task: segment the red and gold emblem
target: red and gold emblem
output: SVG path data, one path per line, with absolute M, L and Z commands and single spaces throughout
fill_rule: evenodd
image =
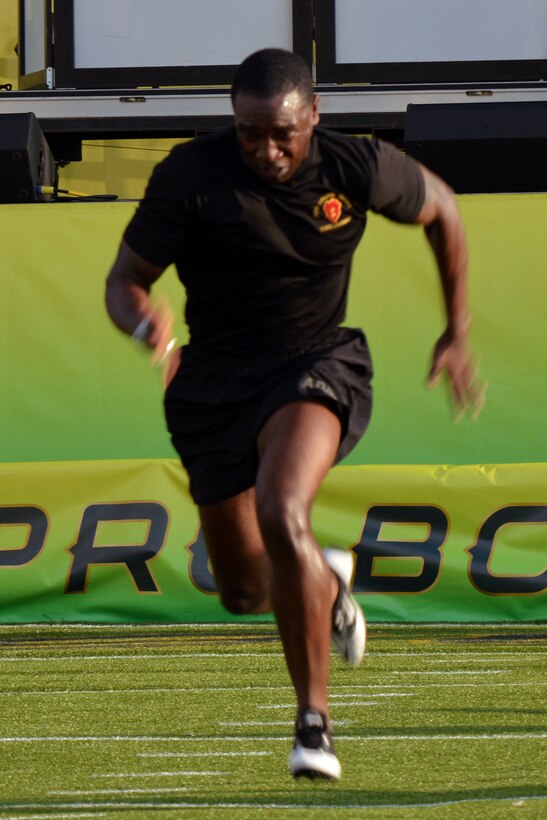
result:
M 318 230 L 322 233 L 343 227 L 351 222 L 353 218 L 349 212 L 352 208 L 352 204 L 344 194 L 331 191 L 321 196 L 314 206 L 313 211 L 314 217 L 319 221 Z M 320 224 L 325 219 L 326 223 Z
M 329 222 L 334 224 L 338 222 L 342 213 L 342 202 L 337 197 L 333 196 L 325 201 L 322 206 L 323 213 Z

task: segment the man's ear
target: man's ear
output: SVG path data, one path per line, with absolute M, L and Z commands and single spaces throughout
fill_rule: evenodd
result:
M 319 123 L 320 119 L 319 109 L 320 97 L 318 94 L 314 94 L 312 109 L 312 120 L 314 127 Z

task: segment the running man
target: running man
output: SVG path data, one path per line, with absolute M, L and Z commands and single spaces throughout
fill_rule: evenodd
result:
M 354 666 L 362 661 L 367 631 L 362 611 L 350 593 L 354 561 L 351 552 L 320 549 L 310 527 L 310 513 L 317 491 L 330 468 L 350 451 L 367 428 L 371 409 L 371 361 L 363 330 L 343 326 L 352 256 L 364 232 L 368 209 L 397 222 L 423 224 L 437 261 L 446 307 L 446 329 L 434 347 L 431 380 L 446 372 L 458 407 L 475 406 L 481 401 L 468 348 L 469 316 L 466 288 L 467 253 L 465 235 L 455 198 L 443 181 L 387 143 L 345 136 L 319 127 L 319 104 L 306 63 L 290 52 L 270 48 L 251 55 L 238 67 L 232 87 L 234 126 L 180 145 L 154 170 L 144 198 L 126 230 L 107 282 L 106 307 L 117 328 L 145 342 L 160 359 L 171 337 L 171 317 L 164 308 L 155 308 L 150 298 L 151 287 L 172 262 L 186 291 L 186 319 L 190 335 L 165 394 L 165 413 L 171 439 L 187 471 L 222 604 L 237 614 L 274 612 L 296 697 L 295 742 L 288 761 L 292 775 L 338 779 L 342 771 L 333 746 L 327 695 L 330 643 Z

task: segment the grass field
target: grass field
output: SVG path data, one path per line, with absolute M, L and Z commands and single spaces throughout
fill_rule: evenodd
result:
M 368 655 L 359 670 L 349 668 L 333 656 L 330 692 L 337 749 L 344 772 L 339 784 L 293 781 L 287 769 L 295 704 L 273 624 L 217 626 L 0 626 L 0 818 L 220 818 L 224 820 L 330 818 L 547 818 L 546 629 L 544 625 L 448 626 L 370 626 Z

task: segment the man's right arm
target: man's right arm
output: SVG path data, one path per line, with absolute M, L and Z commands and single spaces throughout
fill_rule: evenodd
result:
M 462 220 L 454 193 L 443 180 L 422 165 L 419 165 L 424 178 L 425 190 L 424 203 L 415 221 L 425 227 L 426 235 L 434 253 L 441 281 L 446 311 L 447 326 L 435 345 L 429 379 L 431 386 L 437 382 L 443 371 L 448 377 L 459 417 L 469 405 L 476 416 L 484 404 L 486 386 L 479 377 L 476 359 L 470 352 L 468 342 L 471 321 L 467 290 L 467 275 L 468 257 L 466 237 Z
M 172 336 L 173 317 L 171 311 L 165 303 L 153 306 L 150 296 L 152 286 L 166 268 L 153 265 L 134 252 L 126 242 L 122 240 L 117 257 L 107 278 L 105 300 L 107 312 L 114 324 L 125 333 L 141 340 L 154 350 L 153 359 L 161 359 Z
M 431 386 L 437 382 L 441 373 L 445 373 L 448 378 L 458 417 L 469 405 L 476 415 L 484 403 L 485 386 L 478 374 L 476 359 L 469 351 L 468 342 L 470 319 L 467 290 L 467 245 L 463 222 L 454 193 L 443 180 L 418 162 L 386 143 L 376 142 L 375 146 L 378 170 L 374 180 L 370 205 L 372 209 L 397 222 L 423 225 L 436 260 L 445 302 L 447 326 L 435 345 L 429 379 Z

